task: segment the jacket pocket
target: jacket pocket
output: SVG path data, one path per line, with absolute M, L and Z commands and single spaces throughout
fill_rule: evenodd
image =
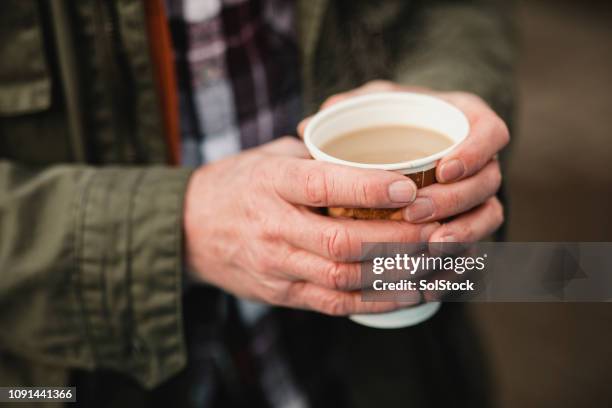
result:
M 49 109 L 51 102 L 51 80 L 46 58 L 39 12 L 36 0 L 8 0 L 0 16 L 0 80 L 0 117 L 27 114 Z

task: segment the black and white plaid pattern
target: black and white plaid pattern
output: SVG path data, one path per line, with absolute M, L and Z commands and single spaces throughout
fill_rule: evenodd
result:
M 288 134 L 295 134 L 295 127 L 301 115 L 300 78 L 294 19 L 294 2 L 290 0 L 168 0 L 169 15 L 174 31 L 182 30 L 175 38 L 180 37 L 178 52 L 179 72 L 189 78 L 178 78 L 184 86 L 181 95 L 181 109 L 190 117 L 182 132 L 182 155 L 184 164 L 195 165 L 213 161 Z

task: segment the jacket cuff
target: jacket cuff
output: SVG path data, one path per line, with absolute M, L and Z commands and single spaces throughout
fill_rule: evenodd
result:
M 186 354 L 182 323 L 181 296 L 183 261 L 182 222 L 184 193 L 192 170 L 163 167 L 142 168 L 111 168 L 91 171 L 82 191 L 79 219 L 76 224 L 77 276 L 77 288 L 86 336 L 95 367 L 115 369 L 131 376 L 145 386 L 150 388 L 166 380 L 185 366 Z

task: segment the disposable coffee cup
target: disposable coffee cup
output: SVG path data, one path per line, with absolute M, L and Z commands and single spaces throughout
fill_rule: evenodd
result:
M 338 103 L 318 113 L 309 121 L 304 133 L 304 143 L 314 159 L 358 168 L 386 170 L 401 173 L 412 179 L 419 188 L 435 183 L 435 169 L 440 159 L 447 155 L 466 138 L 469 132 L 469 122 L 463 113 L 456 107 L 440 99 L 424 94 L 404 92 L 387 92 L 362 95 Z M 414 160 L 396 163 L 378 164 L 351 162 L 334 157 L 322 151 L 320 147 L 340 136 L 362 129 L 392 125 L 416 127 L 438 132 L 448 137 L 453 143 L 450 147 L 425 157 Z M 440 306 L 440 302 L 431 302 L 408 308 L 386 313 L 350 315 L 350 319 L 366 326 L 380 328 L 398 328 L 412 326 L 427 320 L 435 314 Z M 363 219 L 398 219 L 401 210 L 379 209 L 355 209 L 329 208 L 329 215 Z

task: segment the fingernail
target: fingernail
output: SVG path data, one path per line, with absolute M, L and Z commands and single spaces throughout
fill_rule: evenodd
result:
M 425 243 L 429 242 L 429 240 L 432 234 L 440 227 L 440 223 L 432 223 L 434 224 L 429 224 L 424 227 L 421 231 L 420 238 L 420 242 L 424 242 Z
M 457 159 L 452 160 L 443 164 L 440 169 L 441 182 L 449 182 L 453 181 L 462 177 L 465 171 L 465 167 L 461 161 Z
M 411 222 L 415 222 L 423 220 L 428 218 L 432 216 L 434 211 L 433 204 L 430 198 L 424 197 L 420 197 L 415 200 L 412 204 L 405 208 L 404 213 L 404 217 L 407 221 Z
M 452 235 L 448 235 L 441 237 L 439 240 L 439 242 L 444 243 L 453 243 L 457 242 L 456 237 Z
M 412 181 L 406 180 L 396 181 L 389 185 L 388 190 L 389 199 L 395 203 L 410 203 L 415 199 L 416 195 L 416 187 Z

